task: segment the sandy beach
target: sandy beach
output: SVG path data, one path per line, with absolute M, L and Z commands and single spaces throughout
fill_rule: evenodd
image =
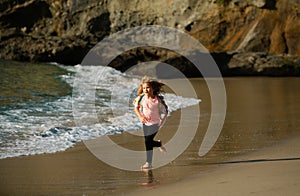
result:
M 261 83 L 260 79 L 242 80 L 243 84 L 236 78 L 226 79 L 228 98 L 228 110 L 225 123 L 221 134 L 217 142 L 207 155 L 203 157 L 198 157 L 198 151 L 209 122 L 210 98 L 204 83 L 201 79 L 191 80 L 196 87 L 196 92 L 202 100 L 201 104 L 173 112 L 158 135 L 157 137 L 167 143 L 174 135 L 180 121 L 186 122 L 186 129 L 192 128 L 188 124 L 193 116 L 182 116 L 184 110 L 188 113 L 197 107 L 201 108 L 201 116 L 196 135 L 186 150 L 174 160 L 162 167 L 148 171 L 131 171 L 121 170 L 110 166 L 98 159 L 89 151 L 84 143 L 79 143 L 66 151 L 49 154 L 0 159 L 0 195 L 134 195 L 246 195 L 300 195 L 299 181 L 300 166 L 299 104 L 295 104 L 287 110 L 279 103 L 280 99 L 273 93 L 273 100 L 255 99 L 250 98 L 246 101 L 240 102 L 241 94 L 248 82 L 252 84 Z M 118 144 L 130 149 L 142 151 L 144 149 L 143 138 L 129 133 L 121 133 L 109 137 Z M 299 99 L 299 95 L 291 97 L 294 101 L 284 100 L 293 103 Z M 256 91 L 260 92 L 261 88 L 253 88 L 253 95 L 257 96 Z M 282 95 L 281 89 L 272 91 Z M 154 159 L 159 157 L 159 154 L 154 154 Z M 293 80 L 291 84 L 298 85 Z M 282 86 L 283 91 L 286 86 Z
M 300 136 L 295 136 L 279 142 L 273 146 L 261 149 L 255 152 L 240 156 L 224 162 L 199 166 L 192 165 L 181 165 L 171 164 L 153 171 L 129 172 L 116 169 L 104 164 L 93 156 L 86 148 L 84 144 L 80 143 L 73 148 L 65 152 L 43 155 L 6 159 L 0 161 L 1 175 L 0 181 L 1 187 L 0 195 L 142 195 L 236 195 L 299 195 L 300 169 Z
M 233 160 L 218 165 L 218 167 L 204 173 L 195 172 L 195 174 L 179 182 L 161 187 L 151 187 L 147 189 L 143 189 L 133 192 L 127 195 L 201 195 L 222 195 L 226 196 L 239 195 L 259 195 L 263 196 L 270 195 L 274 196 L 291 195 L 300 195 L 300 190 L 299 186 L 300 178 L 299 173 L 300 175 L 300 136 L 288 139 L 287 139 L 274 146 L 262 149 L 257 152 L 248 154 L 244 156 L 237 157 Z

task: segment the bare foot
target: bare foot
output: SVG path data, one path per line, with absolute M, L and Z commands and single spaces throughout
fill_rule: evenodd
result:
M 147 169 L 151 169 L 152 167 L 152 165 L 150 163 L 146 162 L 145 164 L 141 166 L 141 168 L 142 170 Z
M 158 140 L 161 144 L 161 146 L 159 148 L 160 152 L 162 152 L 166 153 L 167 152 L 166 148 L 165 148 L 160 140 Z
M 164 146 L 160 146 L 162 147 L 159 147 L 160 152 L 162 152 L 166 153 L 167 151 L 165 147 Z

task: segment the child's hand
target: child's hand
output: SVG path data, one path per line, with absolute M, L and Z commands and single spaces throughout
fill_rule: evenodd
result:
M 144 116 L 142 116 L 141 115 L 140 120 L 143 124 L 151 120 L 151 118 L 148 118 Z
M 141 118 L 140 116 L 140 120 L 143 124 L 146 123 L 146 118 L 142 116 Z

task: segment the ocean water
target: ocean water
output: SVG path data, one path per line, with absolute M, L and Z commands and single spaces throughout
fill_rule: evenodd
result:
M 136 91 L 141 77 L 122 73 L 110 67 L 98 66 L 66 66 L 55 64 L 38 64 L 14 62 L 0 61 L 0 159 L 4 158 L 47 153 L 53 153 L 71 148 L 75 143 L 99 137 L 108 134 L 115 134 L 140 129 L 141 125 L 138 119 L 134 114 L 131 102 L 136 95 Z M 178 96 L 174 94 L 165 94 L 165 98 L 171 112 L 183 108 L 197 104 L 202 100 L 191 98 Z

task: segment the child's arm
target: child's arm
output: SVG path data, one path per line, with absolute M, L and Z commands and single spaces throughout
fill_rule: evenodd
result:
M 164 123 L 168 115 L 168 107 L 164 100 L 164 97 L 163 96 L 159 96 L 159 98 L 161 105 L 163 108 L 161 112 L 162 112 L 163 116 L 163 119 L 162 117 L 159 125 L 160 126 L 162 126 Z
M 143 113 L 142 115 L 139 109 L 140 106 L 137 107 L 135 107 L 134 110 L 136 114 L 139 118 L 142 123 L 146 123 L 147 121 L 147 120 L 143 115 Z
M 166 112 L 163 116 L 163 117 L 160 122 L 159 126 L 162 126 L 164 123 L 168 115 L 168 111 L 166 108 Z

